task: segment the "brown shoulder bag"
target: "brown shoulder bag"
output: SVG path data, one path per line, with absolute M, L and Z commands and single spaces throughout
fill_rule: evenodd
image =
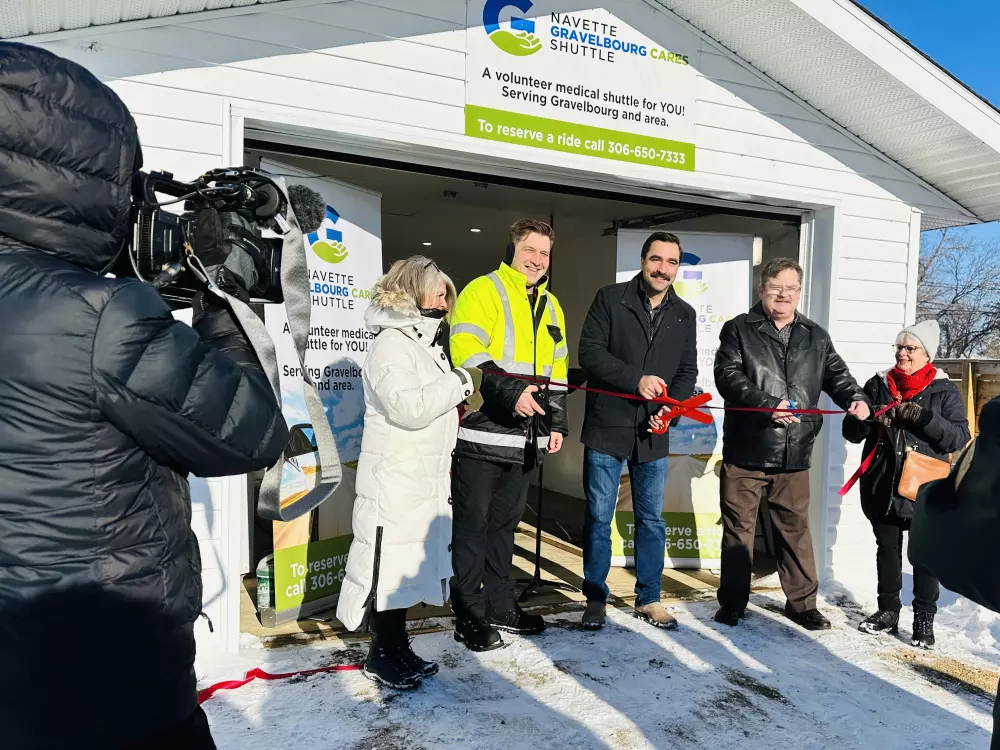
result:
M 906 444 L 906 431 L 902 433 L 905 452 L 905 457 L 902 471 L 898 486 L 898 494 L 911 501 L 915 501 L 919 487 L 928 482 L 948 477 L 952 467 L 952 454 L 949 454 L 949 460 L 945 461 L 919 453 Z

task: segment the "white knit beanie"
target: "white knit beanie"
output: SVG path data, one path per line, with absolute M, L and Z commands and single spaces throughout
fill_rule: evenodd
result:
M 933 319 L 929 319 L 904 328 L 897 337 L 896 341 L 898 345 L 906 336 L 911 337 L 919 341 L 926 352 L 930 361 L 934 360 L 936 356 L 940 337 L 940 327 L 937 320 Z

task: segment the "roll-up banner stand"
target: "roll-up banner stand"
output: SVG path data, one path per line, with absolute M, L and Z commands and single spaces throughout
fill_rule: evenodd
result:
M 261 159 L 261 169 L 284 176 L 287 185 L 302 184 L 318 192 L 326 200 L 326 217 L 318 230 L 305 238 L 312 302 L 309 344 L 305 362 L 315 383 L 334 434 L 343 467 L 343 481 L 333 495 L 312 512 L 290 522 L 273 522 L 273 567 L 259 560 L 258 571 L 270 568 L 266 599 L 257 598 L 262 625 L 270 627 L 335 607 L 352 539 L 352 523 L 357 461 L 360 453 L 365 406 L 361 369 L 373 337 L 363 323 L 373 286 L 382 273 L 381 194 L 328 178 L 321 178 L 275 161 Z M 318 455 L 297 372 L 298 365 L 283 305 L 265 305 L 265 325 L 275 343 L 281 384 L 282 407 L 291 435 L 281 481 L 282 505 L 303 495 L 316 484 Z
M 662 515 L 666 523 L 665 566 L 672 568 L 720 569 L 722 532 L 719 494 L 723 411 L 713 411 L 715 419 L 712 425 L 703 425 L 682 417 L 678 424 L 669 428 L 670 452 Z M 698 388 L 713 395 L 713 405 L 722 403 L 714 382 L 714 362 L 722 326 L 726 321 L 748 310 L 753 258 L 753 236 L 694 232 L 674 232 L 682 243 L 683 252 L 682 263 L 673 286 L 678 295 L 694 308 L 697 322 Z M 630 482 L 626 467 L 620 480 L 619 497 L 612 529 L 612 565 L 624 567 L 634 565 L 634 520 Z M 654 229 L 644 230 L 619 230 L 617 242 L 617 283 L 628 281 L 640 272 L 641 246 Z

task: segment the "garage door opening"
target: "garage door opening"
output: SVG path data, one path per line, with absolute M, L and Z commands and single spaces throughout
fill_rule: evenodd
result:
M 771 257 L 799 258 L 801 215 L 758 211 L 751 205 L 722 209 L 717 206 L 571 188 L 483 174 L 436 169 L 248 140 L 244 164 L 254 167 L 279 163 L 311 176 L 327 178 L 379 194 L 381 210 L 382 271 L 394 262 L 419 253 L 432 258 L 454 281 L 459 291 L 474 278 L 494 271 L 504 259 L 510 224 L 526 216 L 550 222 L 556 231 L 549 285 L 565 311 L 572 384 L 585 382 L 586 375 L 578 366 L 577 351 L 581 328 L 594 295 L 603 286 L 630 278 L 638 272 L 640 239 L 659 229 L 680 235 L 686 255 L 675 286 L 699 315 L 699 386 L 706 391 L 714 388 L 712 331 L 716 342 L 722 320 L 755 304 L 758 271 Z M 669 528 L 677 531 L 677 538 L 668 538 L 667 565 L 711 587 L 718 581 L 711 571 L 718 568 L 712 517 L 718 517 L 718 482 L 717 427 L 706 433 L 689 419 L 671 430 L 672 443 L 665 513 Z M 579 439 L 584 416 L 585 394 L 572 390 L 569 399 L 570 433 L 561 452 L 545 459 L 542 476 L 544 513 L 540 524 L 546 540 L 541 563 L 546 578 L 573 578 L 558 571 L 568 566 L 551 559 L 565 552 L 580 554 L 585 498 L 582 483 L 583 446 Z M 627 602 L 634 598 L 629 513 L 631 506 L 626 474 L 613 539 L 615 595 Z M 535 487 L 531 488 L 514 563 L 526 572 L 534 565 L 534 532 L 539 523 Z M 277 539 L 274 526 L 258 519 L 253 523 L 251 556 L 254 564 L 273 553 Z M 773 573 L 770 523 L 759 523 L 755 574 L 759 577 Z M 743 271 L 726 277 L 726 286 L 714 288 L 702 273 L 719 253 Z M 319 523 L 301 527 L 299 543 L 317 538 Z M 553 591 L 533 599 L 533 603 L 574 597 Z M 737 310 L 729 298 L 743 300 Z M 759 520 L 768 518 L 765 507 Z

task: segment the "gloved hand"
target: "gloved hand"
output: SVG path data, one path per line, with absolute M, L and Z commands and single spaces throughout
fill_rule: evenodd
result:
M 911 425 L 924 426 L 930 421 L 932 414 L 916 403 L 911 401 L 899 404 L 895 407 L 892 412 L 894 420 L 897 424 L 906 424 Z
M 196 254 L 204 266 L 210 278 L 221 290 L 245 303 L 249 301 L 249 290 L 254 288 L 263 272 L 263 255 L 256 246 L 258 238 L 253 231 L 251 222 L 238 213 L 231 212 L 221 213 L 211 207 L 198 212 L 192 244 Z M 210 292 L 199 292 L 196 296 L 194 310 L 195 316 L 204 315 L 210 307 L 224 307 L 225 303 Z
M 893 423 L 893 416 L 895 408 L 894 406 L 883 414 L 877 416 L 873 416 L 872 421 L 874 424 L 879 425 L 884 428 L 890 427 Z M 848 418 L 854 418 L 853 416 Z
M 467 367 L 462 368 L 472 377 L 474 388 L 474 394 L 478 393 L 481 389 L 483 375 L 481 369 L 476 367 Z

